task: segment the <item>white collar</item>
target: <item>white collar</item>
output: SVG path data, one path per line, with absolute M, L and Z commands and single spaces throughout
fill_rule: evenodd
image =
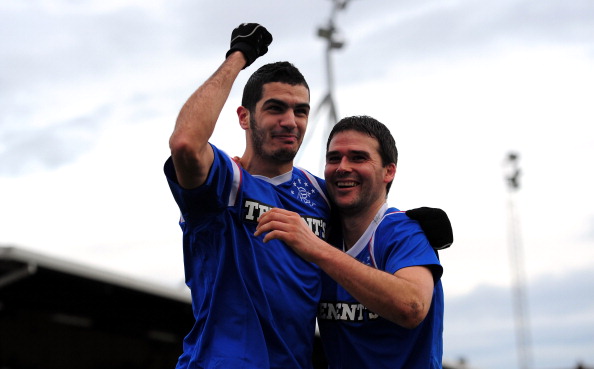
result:
M 286 182 L 292 179 L 292 174 L 293 170 L 291 168 L 291 171 L 285 173 L 271 178 L 261 175 L 253 175 L 253 177 L 258 178 L 272 184 L 276 186 Z
M 356 256 L 364 249 L 382 220 L 388 207 L 387 203 L 384 203 L 378 211 L 371 222 L 366 230 L 358 240 L 346 253 L 354 257 Z M 345 250 L 344 239 L 343 241 L 342 249 Z

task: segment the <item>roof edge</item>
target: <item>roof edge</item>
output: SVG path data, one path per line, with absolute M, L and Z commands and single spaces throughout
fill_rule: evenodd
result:
M 189 291 L 183 291 L 136 278 L 90 266 L 85 264 L 67 260 L 62 258 L 51 256 L 22 248 L 14 246 L 0 246 L 0 260 L 10 260 L 20 262 L 29 266 L 40 267 L 111 284 L 126 288 L 175 300 L 182 302 L 191 303 L 191 299 Z

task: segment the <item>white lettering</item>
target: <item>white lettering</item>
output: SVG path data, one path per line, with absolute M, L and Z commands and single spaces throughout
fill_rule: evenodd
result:
M 255 201 L 251 200 L 244 200 L 243 207 L 245 209 L 244 220 L 251 222 L 255 222 L 258 221 L 261 215 L 273 208 L 272 206 Z M 327 224 L 325 220 L 318 218 L 305 216 L 302 215 L 302 217 L 314 234 L 320 238 L 326 240 L 326 230 Z
M 353 304 L 342 303 L 341 306 L 342 313 L 340 319 L 343 320 L 347 320 L 354 321 L 356 313 L 362 306 L 358 303 L 357 305 Z
M 380 317 L 379 316 L 366 308 L 364 305 L 357 303 L 331 302 L 320 302 L 318 306 L 318 318 L 323 320 L 346 321 L 351 322 L 369 320 L 374 320 Z
M 258 205 L 259 204 L 253 201 L 247 200 L 244 203 L 244 208 L 248 207 L 248 210 L 245 216 L 245 219 L 248 220 L 255 221 L 254 212 L 255 209 Z
M 328 308 L 327 317 L 326 319 L 333 320 L 338 320 L 339 318 L 339 314 L 338 307 L 332 304 L 328 304 L 327 307 Z

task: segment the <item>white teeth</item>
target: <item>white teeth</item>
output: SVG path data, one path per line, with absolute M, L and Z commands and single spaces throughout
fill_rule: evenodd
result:
M 337 182 L 337 186 L 340 187 L 352 187 L 356 186 L 356 182 Z

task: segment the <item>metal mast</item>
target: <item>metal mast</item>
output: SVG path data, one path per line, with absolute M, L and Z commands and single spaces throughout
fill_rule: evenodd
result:
M 325 64 L 327 79 L 327 91 L 320 104 L 318 109 L 322 109 L 323 107 L 327 107 L 329 111 L 329 120 L 330 126 L 334 125 L 337 121 L 337 110 L 333 100 L 334 82 L 332 64 L 332 56 L 331 54 L 333 50 L 341 49 L 344 45 L 344 41 L 339 38 L 337 34 L 338 31 L 335 26 L 335 19 L 338 11 L 345 9 L 349 1 L 350 0 L 333 0 L 333 5 L 327 26 L 318 28 L 318 36 L 326 40 Z
M 519 367 L 521 369 L 529 369 L 531 365 L 530 337 L 526 302 L 525 277 L 523 248 L 521 240 L 519 222 L 515 204 L 515 196 L 518 191 L 520 186 L 519 179 L 521 172 L 518 163 L 519 157 L 518 153 L 510 152 L 507 157 L 507 161 L 510 171 L 505 178 L 508 185 L 508 210 L 509 214 L 508 219 L 509 224 L 508 228 L 509 236 L 509 250 L 512 278 L 512 299 L 515 323 L 517 355 Z
M 344 46 L 344 42 L 338 34 L 338 30 L 335 25 L 335 20 L 338 12 L 345 9 L 350 0 L 332 0 L 333 4 L 330 15 L 326 26 L 319 27 L 317 31 L 317 35 L 326 41 L 325 58 L 325 63 L 327 90 L 320 103 L 312 114 L 312 118 L 310 123 L 311 131 L 306 137 L 303 143 L 303 148 L 307 147 L 314 136 L 314 132 L 318 124 L 314 124 L 321 110 L 328 109 L 328 120 L 322 126 L 321 140 L 324 144 L 332 126 L 337 123 L 338 119 L 337 109 L 334 100 L 334 80 L 332 62 L 332 51 L 340 49 Z M 323 154 L 320 159 L 320 168 L 323 170 L 325 160 Z M 300 153 L 306 151 L 302 149 Z

